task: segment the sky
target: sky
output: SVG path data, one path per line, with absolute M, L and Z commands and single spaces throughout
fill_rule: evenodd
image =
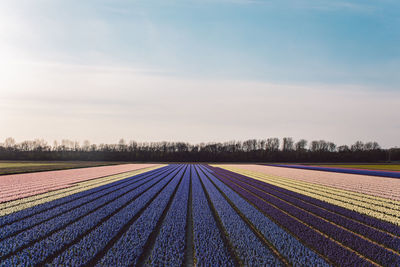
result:
M 82 141 L 87 139 L 94 143 L 116 143 L 120 138 L 139 141 L 182 141 L 194 143 L 275 137 L 314 140 L 324 139 L 339 144 L 351 144 L 357 141 L 376 141 L 383 147 L 400 147 L 400 2 L 395 0 L 295 0 L 176 0 L 164 1 L 86 0 L 0 0 L 0 143 L 7 137 L 14 137 L 18 142 L 40 138 L 50 141 L 65 139 Z

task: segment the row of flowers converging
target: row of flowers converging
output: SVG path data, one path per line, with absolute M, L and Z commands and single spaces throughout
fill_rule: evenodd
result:
M 349 195 L 346 201 L 342 191 L 325 187 L 315 188 L 307 184 L 280 177 L 267 177 L 260 173 L 249 172 L 245 170 L 213 167 L 203 165 L 182 164 L 165 166 L 137 173 L 128 177 L 117 175 L 113 177 L 94 179 L 71 193 L 59 191 L 62 196 L 51 201 L 52 196 L 45 197 L 48 201 L 16 211 L 0 217 L 0 265 L 62 264 L 73 265 L 89 264 L 112 265 L 179 265 L 192 263 L 202 266 L 217 265 L 246 265 L 250 266 L 279 265 L 391 265 L 400 263 L 400 255 L 396 248 L 400 247 L 400 227 L 386 218 L 368 216 L 360 212 L 331 202 L 350 203 L 348 207 L 368 208 L 357 203 L 364 200 L 362 194 Z M 374 205 L 383 208 L 386 216 L 397 217 L 391 211 L 397 208 L 396 203 L 366 195 L 365 199 Z

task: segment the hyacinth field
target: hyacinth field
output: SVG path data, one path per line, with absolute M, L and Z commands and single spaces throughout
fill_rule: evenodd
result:
M 400 266 L 400 179 L 353 170 L 349 173 L 310 169 L 259 165 L 151 164 L 126 164 L 120 165 L 13 175 L 0 176 L 0 266 L 33 266 L 38 265 L 69 266 Z

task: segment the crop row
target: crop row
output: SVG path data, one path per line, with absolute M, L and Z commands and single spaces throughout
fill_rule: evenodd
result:
M 368 198 L 365 198 L 365 201 L 355 201 L 345 196 L 335 196 L 334 192 L 330 192 L 331 188 L 325 187 L 324 192 L 311 184 L 293 180 L 288 178 L 280 177 L 272 177 L 264 175 L 249 173 L 235 169 L 232 170 L 235 172 L 265 182 L 305 195 L 348 209 L 380 219 L 391 223 L 400 225 L 399 214 L 397 210 L 399 205 L 394 205 L 393 209 L 380 207 L 368 202 Z M 389 204 L 392 200 L 388 200 Z
M 67 218 L 67 220 L 74 220 L 74 215 L 80 214 L 77 210 L 78 208 L 83 209 L 88 209 L 88 207 L 96 207 L 97 205 L 101 205 L 102 201 L 106 201 L 110 198 L 116 198 L 121 193 L 130 189 L 130 186 L 140 186 L 149 181 L 148 177 L 153 174 L 160 175 L 159 171 L 142 176 L 137 176 L 131 179 L 127 179 L 120 183 L 115 183 L 103 188 L 99 188 L 100 190 L 86 192 L 88 193 L 82 197 L 77 196 L 73 199 L 69 198 L 69 200 L 64 199 L 64 203 L 56 205 L 46 209 L 46 204 L 42 206 L 39 212 L 33 213 L 27 210 L 20 212 L 20 216 L 24 218 L 23 220 L 18 220 L 0 227 L 0 241 L 6 238 L 17 234 L 18 233 L 22 232 L 48 221 L 52 222 L 51 220 L 59 221 L 59 216 L 63 216 Z
M 118 175 L 122 175 L 143 169 L 152 168 L 151 165 L 150 167 L 138 168 L 134 168 L 127 172 L 118 173 L 113 173 L 108 170 L 104 172 L 104 170 L 99 170 L 97 176 L 94 176 L 93 170 L 86 175 L 83 172 L 78 178 L 71 176 L 73 177 L 68 177 L 66 173 L 64 177 L 60 177 L 56 180 L 52 177 L 47 180 L 42 177 L 32 178 L 34 181 L 29 182 L 29 183 L 15 177 L 15 183 L 13 184 L 11 189 L 4 185 L 0 194 L 0 202 L 3 202 L 0 207 L 5 207 L 10 206 L 10 202 L 18 201 L 22 198 L 34 197 L 34 196 L 47 193 L 47 192 L 58 191 L 63 189 L 67 189 L 75 186 L 86 181 L 90 182 L 97 179 L 102 178 L 106 178 L 112 176 Z M 50 176 L 48 175 L 60 176 L 59 172 L 66 172 L 72 170 L 63 170 L 61 171 L 56 171 L 57 175 L 52 174 L 52 172 L 46 173 L 38 173 L 37 176 L 43 175 Z M 8 179 L 8 177 L 0 177 L 0 182 L 4 179 Z M 110 175 L 102 175 L 104 173 L 110 173 Z M 28 174 L 18 174 L 22 176 Z M 142 166 L 141 164 L 136 167 Z M 99 168 L 105 168 L 103 167 L 96 167 Z M 117 168 L 114 172 L 118 170 Z
M 16 264 L 27 265 L 37 264 L 44 261 L 49 257 L 71 245 L 81 237 L 88 233 L 122 209 L 127 206 L 134 206 L 139 203 L 143 203 L 143 199 L 151 199 L 168 181 L 167 176 L 155 174 L 139 185 L 134 184 L 123 189 L 118 193 L 114 193 L 110 196 L 105 196 L 105 199 L 99 199 L 89 205 L 85 205 L 71 212 L 70 216 L 74 216 L 75 221 L 71 221 L 66 224 L 63 218 L 59 217 L 44 223 L 11 238 L 3 240 L 1 247 L 2 259 L 7 259 L 3 262 L 14 265 Z M 27 240 L 27 232 L 31 234 Z M 55 227 L 51 224 L 59 225 L 59 227 Z
M 31 206 L 25 209 L 15 211 L 14 213 L 8 214 L 5 216 L 0 217 L 0 227 L 11 224 L 15 222 L 46 211 L 55 208 L 59 208 L 63 205 L 73 201 L 78 200 L 96 192 L 100 192 L 114 186 L 127 183 L 131 180 L 128 178 L 135 176 L 134 180 L 137 179 L 149 176 L 149 175 L 165 171 L 166 168 L 160 168 L 162 169 L 150 171 L 145 173 L 140 172 L 136 175 L 130 175 L 126 177 L 118 175 L 117 180 L 111 180 L 110 183 L 100 184 L 99 183 L 98 187 L 88 188 L 88 190 L 82 190 L 85 188 L 80 188 L 80 190 L 74 194 L 67 192 L 68 193 L 62 192 L 60 197 L 56 195 L 57 196 L 50 196 L 56 198 L 51 201 L 45 201 L 37 205 Z M 21 205 L 26 205 L 30 203 L 29 201 Z M 35 202 L 39 200 L 34 200 L 32 202 Z M 43 199 L 47 199 L 46 197 Z
M 64 189 L 56 190 L 36 195 L 15 200 L 6 202 L 0 204 L 0 216 L 3 216 L 33 207 L 37 206 L 41 204 L 65 197 L 95 188 L 121 180 L 162 167 L 162 165 L 132 171 L 125 173 L 108 176 L 94 179 L 87 181 L 77 183 L 70 187 Z M 0 217 L 0 220 L 4 217 Z M 2 225 L 0 222 L 0 226 Z
M 325 193 L 331 196 L 338 199 L 345 198 L 349 200 L 354 205 L 364 207 L 368 207 L 377 211 L 389 214 L 396 215 L 400 210 L 400 202 L 398 201 L 376 197 L 358 193 L 320 185 L 307 183 L 307 182 L 296 181 L 290 180 L 285 180 L 289 183 L 300 186 L 306 190 L 311 189 L 318 190 L 318 192 Z
M 366 203 L 369 205 L 379 206 L 385 208 L 389 210 L 392 209 L 400 211 L 400 201 L 389 199 L 357 192 L 336 188 L 331 186 L 321 185 L 317 183 L 312 183 L 294 179 L 290 177 L 277 176 L 271 175 L 266 175 L 261 173 L 246 171 L 248 170 L 242 170 L 227 168 L 228 169 L 235 172 L 240 172 L 260 177 L 261 178 L 263 177 L 271 179 L 275 178 L 276 179 L 293 183 L 301 186 L 307 188 L 316 188 L 320 191 L 324 191 L 335 196 L 344 196 L 355 201 L 359 201 L 359 203 Z
M 163 223 L 155 241 L 154 247 L 149 258 L 149 264 L 153 266 L 180 266 L 184 265 L 186 238 L 186 227 L 188 212 L 188 207 L 189 189 L 191 177 L 191 168 L 189 166 L 183 175 L 182 182 L 179 188 Z
M 303 223 L 295 217 L 261 199 L 250 191 L 244 189 L 228 180 L 220 179 L 226 184 L 237 192 L 248 201 L 252 203 L 265 214 L 266 214 L 277 223 L 289 231 L 297 237 L 304 243 L 326 257 L 331 261 L 339 265 L 364 265 L 368 266 L 368 262 L 366 262 L 361 258 L 347 250 L 322 233 L 314 230 Z
M 240 171 L 255 172 L 270 176 L 281 177 L 287 177 L 294 180 L 323 185 L 335 188 L 343 189 L 349 191 L 357 192 L 363 194 L 375 196 L 400 201 L 400 179 L 378 177 L 362 175 L 349 174 L 329 172 L 315 171 L 309 170 L 267 166 L 263 165 L 242 165 L 238 165 L 220 166 L 225 167 L 239 169 Z
M 54 266 L 61 265 L 82 265 L 86 264 L 93 265 L 100 258 L 99 264 L 105 266 L 126 266 L 133 262 L 142 252 L 144 243 L 147 239 L 147 237 L 152 231 L 167 202 L 180 180 L 183 169 L 172 173 L 163 179 L 156 185 L 128 205 L 121 209 L 106 221 L 97 227 L 78 242 L 64 251 L 49 264 Z M 104 256 L 104 248 L 109 247 L 106 251 Z M 118 241 L 113 245 L 113 240 Z M 114 238 L 119 236 L 122 234 L 121 238 Z
M 298 240 L 284 230 L 266 216 L 225 184 L 215 177 L 212 173 L 208 173 L 209 179 L 216 185 L 218 189 L 224 193 L 245 216 L 262 234 L 267 240 L 271 242 L 274 247 L 289 261 L 290 265 L 299 266 L 328 266 L 328 264 L 317 254 L 305 246 Z
M 106 180 L 96 179 L 91 182 L 84 182 L 88 189 L 0 217 L 0 266 L 30 265 L 101 266 L 185 266 L 189 265 L 208 266 L 310 266 L 353 265 L 371 266 L 400 264 L 400 255 L 396 249 L 400 246 L 398 235 L 400 227 L 320 200 L 298 192 L 301 185 L 292 185 L 285 180 L 271 179 L 271 184 L 237 173 L 204 165 L 181 164 L 162 167 L 129 177 Z
M 3 202 L 47 192 L 53 190 L 60 189 L 71 186 L 75 183 L 97 178 L 144 168 L 154 166 L 151 164 L 125 164 L 123 165 L 97 167 L 78 169 L 44 172 L 23 174 L 9 175 L 0 177 L 0 186 L 2 189 L 0 193 L 0 202 Z
M 4 219 L 5 224 L 0 228 L 1 237 L 0 242 L 0 266 L 49 264 L 54 265 L 116 265 L 120 266 L 141 264 L 158 265 L 182 265 L 190 262 L 189 258 L 198 265 L 217 264 L 232 266 L 240 262 L 249 265 L 282 265 L 281 258 L 274 253 L 268 241 L 264 241 L 256 234 L 260 231 L 253 229 L 255 224 L 248 221 L 237 209 L 206 175 L 206 169 L 187 165 L 166 167 L 109 184 L 37 206 L 36 210 L 32 208 L 3 217 L 15 217 L 11 219 Z M 304 248 L 298 255 L 311 256 L 312 252 Z M 187 218 L 190 210 L 193 215 L 192 222 Z M 189 222 L 193 225 L 193 229 L 187 227 Z M 188 234 L 188 229 L 194 232 Z M 300 261 L 306 258 L 300 256 Z
M 330 222 L 321 216 L 317 216 L 301 207 L 302 206 L 301 202 L 294 198 L 290 199 L 282 194 L 278 193 L 273 194 L 271 189 L 264 187 L 263 190 L 258 189 L 260 185 L 252 186 L 254 180 L 250 179 L 247 183 L 235 178 L 218 175 L 218 178 L 236 190 L 241 192 L 247 199 L 251 198 L 253 202 L 261 208 L 267 209 L 271 213 L 279 211 L 292 219 L 293 223 L 297 223 L 300 228 L 308 227 L 309 237 L 314 236 L 315 240 L 300 238 L 303 240 L 308 240 L 312 242 L 325 236 L 325 240 L 318 245 L 314 244 L 314 249 L 320 250 L 322 255 L 327 255 L 330 260 L 341 265 L 341 257 L 354 263 L 363 260 L 365 265 L 371 261 L 364 258 L 366 257 L 378 263 L 386 265 L 395 263 L 399 258 L 399 254 L 394 251 L 389 250 L 373 242 L 371 242 L 349 231 Z M 291 231 L 298 228 L 290 226 Z M 322 253 L 330 250 L 331 254 Z M 332 252 L 338 253 L 340 250 L 341 254 L 332 254 Z M 342 255 L 339 259 L 337 255 Z M 304 234 L 304 229 L 303 232 L 297 234 Z
M 234 181 L 244 182 L 254 188 L 253 192 L 261 191 L 275 197 L 294 205 L 320 218 L 328 220 L 332 223 L 368 238 L 396 251 L 400 246 L 400 238 L 396 237 L 392 235 L 354 220 L 353 217 L 357 217 L 357 213 L 349 211 L 349 217 L 342 216 L 334 211 L 336 206 L 331 205 L 291 191 L 247 177 L 220 169 L 221 170 L 216 170 L 217 173 Z M 380 228 L 388 225 L 388 223 L 381 223 L 381 221 L 375 220 L 375 224 L 379 224 Z M 362 215 L 358 217 L 365 217 L 364 220 L 370 218 Z M 399 226 L 396 230 L 400 230 Z
M 400 204 L 396 204 L 393 208 L 384 208 L 380 206 L 377 206 L 371 203 L 368 203 L 368 197 L 365 198 L 365 201 L 356 201 L 351 198 L 350 193 L 348 197 L 345 196 L 347 195 L 337 196 L 334 192 L 330 193 L 330 188 L 325 188 L 325 190 L 322 190 L 317 187 L 307 183 L 299 182 L 284 178 L 273 178 L 271 182 L 271 178 L 260 178 L 254 175 L 247 175 L 258 180 L 269 183 L 274 184 L 280 187 L 285 188 L 291 191 L 306 195 L 319 200 L 330 203 L 334 205 L 342 207 L 346 209 L 352 210 L 358 213 L 364 214 L 375 218 L 389 222 L 391 224 L 395 224 L 400 225 L 399 214 L 397 210 Z M 388 202 L 392 202 L 389 199 Z
M 233 266 L 234 262 L 227 247 L 224 243 L 222 234 L 218 229 L 218 227 L 211 210 L 208 204 L 206 196 L 204 192 L 195 168 L 192 165 L 192 194 L 193 230 L 194 248 L 197 265 L 202 266 Z
M 209 180 L 203 172 L 198 172 L 204 189 L 206 191 L 209 198 L 219 217 L 228 236 L 229 241 L 231 242 L 243 264 L 251 266 L 269 266 L 273 265 L 275 266 L 279 265 L 279 262 L 270 250 L 263 244 L 227 201 Z
M 154 166 L 154 164 L 123 164 L 121 165 L 117 165 L 96 167 L 51 171 L 31 173 L 9 175 L 5 176 L 1 176 L 0 185 L 4 188 L 4 192 L 7 192 L 7 189 L 20 188 L 31 187 L 36 184 L 41 184 L 44 182 L 51 184 L 55 182 L 62 182 L 66 183 L 73 182 L 77 182 L 100 177 L 102 176 L 106 176 Z
M 373 170 L 384 171 L 395 172 L 400 173 L 400 165 L 398 164 L 359 164 L 355 165 L 351 164 L 336 164 L 330 165 L 332 164 L 327 165 L 323 164 L 321 165 L 316 165 L 314 166 L 325 167 L 346 169 L 363 170 Z
M 281 164 L 277 165 L 268 165 L 270 166 L 274 166 L 290 168 L 302 169 L 311 170 L 324 171 L 328 172 L 343 173 L 356 174 L 365 175 L 376 176 L 385 177 L 396 178 L 400 178 L 400 173 L 395 171 L 388 171 L 372 170 L 360 169 L 342 168 L 328 167 L 316 166 L 294 165 L 288 165 Z
M 149 181 L 151 182 L 151 178 L 148 178 L 147 181 L 142 181 L 137 184 L 135 182 L 111 194 L 107 194 L 100 198 L 80 206 L 77 208 L 62 214 L 49 220 L 44 220 L 42 224 L 40 222 L 33 227 L 29 227 L 25 232 L 20 232 L 16 235 L 12 235 L 0 242 L 2 249 L 0 253 L 2 257 L 11 253 L 23 246 L 36 241 L 42 237 L 44 237 L 50 233 L 58 230 L 72 222 L 87 215 L 109 203 L 118 199 L 119 197 L 128 195 L 133 189 L 142 190 L 144 184 Z M 31 218 L 23 220 L 20 224 L 13 224 L 5 228 L 11 232 L 12 227 L 20 225 L 24 226 L 25 222 L 29 225 Z M 53 209 L 50 211 L 57 212 L 58 209 Z

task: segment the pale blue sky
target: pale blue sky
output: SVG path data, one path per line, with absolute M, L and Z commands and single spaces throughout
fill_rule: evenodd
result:
M 339 143 L 351 143 L 357 140 L 376 140 L 384 146 L 398 146 L 400 133 L 400 58 L 400 2 L 388 0 L 339 1 L 239 0 L 140 1 L 104 0 L 90 1 L 60 0 L 17 0 L 0 2 L 0 134 L 0 140 L 12 135 L 19 141 L 38 137 L 50 140 L 68 138 L 80 140 L 89 139 L 95 142 L 115 142 L 121 137 L 141 141 L 156 140 L 180 140 L 192 142 L 255 138 L 292 136 L 296 139 L 328 139 Z

